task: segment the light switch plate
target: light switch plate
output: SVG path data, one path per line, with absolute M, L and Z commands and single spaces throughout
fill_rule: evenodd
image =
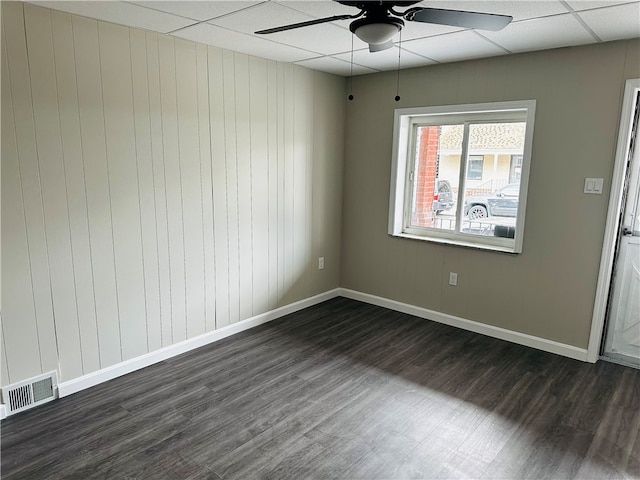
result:
M 584 189 L 584 194 L 602 194 L 603 188 L 604 178 L 585 178 Z

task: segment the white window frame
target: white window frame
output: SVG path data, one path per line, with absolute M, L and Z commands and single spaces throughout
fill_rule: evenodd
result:
M 394 128 L 388 233 L 393 236 L 511 253 L 521 253 L 522 249 L 527 195 L 534 126 L 536 100 L 531 100 L 396 109 L 394 113 Z M 429 125 L 464 124 L 464 133 L 460 165 L 460 186 L 466 181 L 466 165 L 468 157 L 468 131 L 470 123 L 497 122 L 502 121 L 525 121 L 526 125 L 519 199 L 514 239 L 469 234 L 459 231 L 463 215 L 463 205 L 460 201 L 463 196 L 464 189 L 459 189 L 455 231 L 423 227 L 410 227 L 411 201 L 410 172 L 414 159 L 416 126 Z

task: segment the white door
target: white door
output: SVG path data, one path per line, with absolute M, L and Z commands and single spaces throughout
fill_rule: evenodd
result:
M 634 128 L 628 154 L 629 162 L 627 173 L 626 189 L 617 255 L 615 260 L 611 294 L 608 312 L 607 331 L 603 355 L 617 361 L 640 367 L 640 135 L 637 131 L 640 127 L 638 119 L 640 107 L 640 92 L 636 100 Z

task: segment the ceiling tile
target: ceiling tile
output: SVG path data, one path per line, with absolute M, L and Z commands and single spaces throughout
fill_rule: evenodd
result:
M 567 4 L 573 9 L 577 11 L 585 10 L 589 9 L 605 7 L 627 3 L 633 3 L 628 0 L 567 0 Z
M 314 19 L 313 17 L 283 6 L 274 2 L 266 2 L 228 15 L 222 18 L 213 20 L 209 23 L 249 34 L 253 34 L 255 31 Z
M 511 15 L 515 21 L 538 17 L 567 13 L 567 9 L 558 1 L 526 1 L 476 0 L 436 0 L 421 2 L 418 6 L 489 13 L 505 15 Z M 402 34 L 402 41 L 422 38 L 465 30 L 464 28 L 416 22 L 406 22 Z
M 246 0 L 242 1 L 192 1 L 186 0 L 184 1 L 151 1 L 129 2 L 144 6 L 151 9 L 174 14 L 193 19 L 202 21 L 228 14 L 235 11 L 246 8 L 261 2 L 259 1 L 250 1 Z
M 327 72 L 343 76 L 351 76 L 351 63 L 331 57 L 327 57 L 325 56 L 296 62 L 296 64 L 313 69 Z M 377 71 L 363 66 L 354 64 L 353 69 L 353 75 L 358 75 L 371 73 L 375 73 Z
M 568 10 L 564 7 L 560 1 L 538 0 L 533 1 L 529 0 L 506 1 L 502 0 L 463 0 L 459 1 L 455 0 L 432 0 L 421 2 L 420 6 L 438 8 L 458 10 L 465 10 L 477 12 L 499 14 L 512 16 L 515 21 L 558 14 L 567 13 Z
M 354 51 L 353 58 L 354 63 L 377 70 L 395 70 L 398 66 L 398 47 L 394 46 L 393 48 L 373 53 L 366 49 Z M 402 49 L 400 56 L 400 62 L 401 68 L 407 68 L 424 65 L 433 64 L 434 62 L 409 51 Z M 334 56 L 346 62 L 350 62 L 351 53 L 347 53 L 339 55 Z
M 123 2 L 103 1 L 36 1 L 31 3 L 45 7 L 66 12 L 131 27 L 135 27 L 165 33 L 193 24 L 193 20 L 149 9 L 142 6 Z
M 579 22 L 571 13 L 567 14 L 537 19 L 514 22 L 500 31 L 494 32 L 482 31 L 482 35 L 513 52 L 520 52 L 586 44 L 596 42 L 593 37 Z
M 351 49 L 351 34 L 348 30 L 329 23 L 325 23 L 276 33 L 258 37 L 284 44 L 291 45 L 321 54 L 327 54 L 340 53 Z M 258 30 L 311 20 L 313 17 L 272 2 L 265 3 L 213 20 L 207 23 L 251 35 Z M 359 49 L 364 45 L 361 41 L 357 39 Z
M 321 1 L 317 0 L 284 0 L 282 1 L 276 0 L 273 2 L 299 11 L 305 14 L 318 18 L 330 17 L 331 16 L 348 14 L 349 15 L 358 13 L 359 9 L 340 4 L 334 1 L 328 0 Z
M 405 21 L 405 25 L 402 30 L 402 42 L 406 41 L 416 39 L 456 32 L 464 30 L 463 28 L 418 22 L 409 21 Z M 398 35 L 393 41 L 398 41 L 399 37 Z
M 447 62 L 502 55 L 507 52 L 481 37 L 471 30 L 466 30 L 459 32 L 405 42 L 403 42 L 402 48 L 432 59 L 439 62 Z
M 578 14 L 596 34 L 604 41 L 608 41 L 631 38 L 640 37 L 640 3 L 629 4 L 580 12 Z
M 351 50 L 352 40 L 352 35 L 349 31 L 334 25 L 328 24 L 321 24 L 272 34 L 264 36 L 270 40 L 281 43 L 296 46 L 311 51 L 326 55 L 345 52 Z M 353 38 L 354 48 L 363 48 L 366 44 L 357 38 Z
M 252 36 L 227 30 L 207 23 L 203 23 L 177 31 L 172 35 L 197 42 L 206 44 L 251 55 L 283 62 L 292 62 L 315 57 L 315 54 L 293 47 L 266 40 L 256 38 Z

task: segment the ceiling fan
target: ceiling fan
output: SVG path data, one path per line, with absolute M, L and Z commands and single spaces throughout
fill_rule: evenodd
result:
M 339 15 L 328 17 L 257 31 L 256 34 L 269 34 L 338 20 L 355 19 L 350 25 L 350 29 L 356 36 L 369 45 L 369 51 L 375 52 L 387 49 L 393 46 L 392 38 L 402 29 L 405 20 L 417 22 L 497 31 L 503 28 L 511 22 L 513 17 L 504 15 L 423 7 L 412 7 L 402 12 L 395 10 L 395 7 L 409 7 L 420 2 L 399 0 L 391 1 L 334 0 L 341 4 L 360 9 L 358 13 L 351 15 Z
M 283 32 L 287 30 L 341 20 L 354 19 L 349 28 L 358 38 L 369 45 L 369 51 L 376 52 L 393 47 L 392 38 L 402 29 L 405 20 L 412 22 L 431 23 L 484 30 L 500 30 L 507 26 L 514 18 L 508 15 L 498 15 L 490 13 L 469 12 L 464 10 L 446 10 L 441 8 L 413 7 L 400 13 L 395 7 L 409 7 L 421 2 L 399 0 L 389 1 L 333 0 L 341 4 L 361 9 L 358 13 L 351 15 L 338 15 L 261 30 L 254 33 L 262 35 L 272 33 Z

